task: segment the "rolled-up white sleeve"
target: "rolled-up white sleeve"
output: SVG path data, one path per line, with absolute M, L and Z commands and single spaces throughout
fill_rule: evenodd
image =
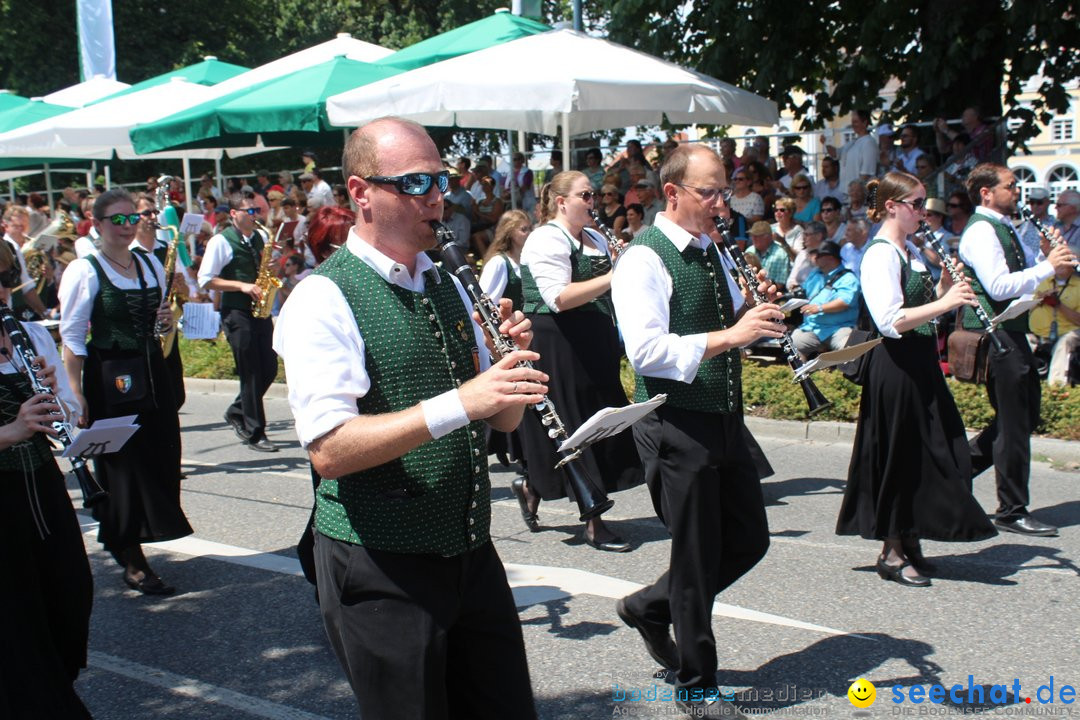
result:
M 364 366 L 364 345 L 351 310 L 337 286 L 325 277 L 315 275 L 307 278 L 291 293 L 276 322 L 273 339 L 274 351 L 283 358 L 288 384 L 288 396 L 300 444 L 306 448 L 310 443 L 358 415 L 357 401 L 370 390 L 370 378 Z
M 60 334 L 62 342 L 73 354 L 84 357 L 87 355 L 86 342 L 94 301 L 99 289 L 98 278 L 88 260 L 83 257 L 71 262 L 62 275 L 59 291 L 61 314 Z
M 479 282 L 482 289 L 492 300 L 497 302 L 502 296 L 505 291 L 508 282 L 507 265 L 500 256 L 494 256 L 489 261 L 484 263 L 483 270 Z
M 572 273 L 570 258 L 570 248 L 567 240 L 562 233 L 555 229 L 544 226 L 533 231 L 526 241 L 521 254 L 521 264 L 528 268 L 546 305 L 553 311 L 558 312 L 557 298 L 571 281 Z
M 216 234 L 209 240 L 205 249 L 203 259 L 200 265 L 197 278 L 200 289 L 205 289 L 209 281 L 219 276 L 222 270 L 232 259 L 232 249 L 228 242 L 222 234 Z
M 996 301 L 1003 301 L 1033 293 L 1040 282 L 1054 275 L 1053 267 L 1048 260 L 1042 260 L 1032 267 L 1016 272 L 1010 272 L 1000 242 L 990 222 L 975 222 L 963 231 L 959 247 L 959 256 L 963 263 L 972 268 L 988 295 Z
M 623 336 L 627 356 L 633 368 L 638 374 L 690 383 L 694 379 L 706 348 L 706 333 L 680 336 L 669 331 L 669 303 L 672 292 L 672 280 L 659 256 L 649 248 L 633 245 L 620 258 L 612 278 L 612 298 L 619 326 Z
M 895 329 L 895 324 L 905 318 L 903 292 L 900 286 L 901 262 L 899 254 L 891 244 L 880 243 L 867 248 L 861 264 L 861 287 L 868 310 L 881 334 L 886 337 L 896 339 L 902 336 Z

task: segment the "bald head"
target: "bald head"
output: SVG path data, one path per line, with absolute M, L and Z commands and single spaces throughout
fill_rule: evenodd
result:
M 412 143 L 418 140 L 420 145 L 429 145 L 435 147 L 423 126 L 413 121 L 395 117 L 384 117 L 370 122 L 354 131 L 350 136 L 344 149 L 342 163 L 342 172 L 346 183 L 351 175 L 363 178 L 382 173 L 380 159 L 387 148 L 397 147 L 406 142 Z

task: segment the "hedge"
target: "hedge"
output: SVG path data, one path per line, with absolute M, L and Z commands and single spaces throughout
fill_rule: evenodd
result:
M 806 401 L 800 387 L 793 382 L 790 367 L 780 364 L 763 365 L 748 361 L 743 363 L 743 395 L 748 414 L 777 419 L 808 420 Z M 1080 388 L 1044 385 L 1042 389 L 1041 421 L 1037 430 L 1039 434 L 1070 440 L 1080 440 Z M 179 338 L 186 376 L 199 378 L 226 379 L 235 377 L 233 360 L 230 348 L 222 336 L 216 341 L 191 341 Z M 827 370 L 813 375 L 816 386 L 833 403 L 830 408 L 816 416 L 816 420 L 853 422 L 857 420 L 861 388 L 846 380 L 839 372 Z M 970 428 L 983 428 L 993 415 L 984 387 L 956 382 L 949 378 L 948 382 L 966 426 Z M 624 358 L 621 380 L 628 397 L 633 393 L 633 374 Z M 285 382 L 284 371 L 279 358 L 276 382 Z

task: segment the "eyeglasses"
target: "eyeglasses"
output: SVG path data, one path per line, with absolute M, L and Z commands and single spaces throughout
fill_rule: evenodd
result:
M 587 203 L 592 201 L 598 196 L 596 192 L 589 190 L 587 190 L 580 193 L 575 194 L 574 196 L 579 197 Z
M 380 184 L 394 185 L 400 193 L 415 196 L 421 196 L 426 194 L 431 190 L 432 186 L 436 185 L 440 193 L 446 193 L 449 185 L 449 171 L 442 171 L 438 173 L 412 173 L 396 176 L 370 176 L 363 178 L 367 181 Z
M 1010 183 L 1006 185 L 999 184 L 998 187 L 1009 190 L 1015 190 L 1018 186 L 1018 182 L 1015 180 Z
M 1030 199 L 1028 204 L 1049 204 L 1049 199 Z
M 776 207 L 778 208 L 774 208 L 774 213 L 786 213 L 789 211 L 785 208 L 781 207 Z
M 114 226 L 122 226 L 126 224 L 134 226 L 141 220 L 141 213 L 132 213 L 126 214 L 122 213 L 118 213 L 104 218 L 98 218 L 102 221 L 107 220 Z
M 916 198 L 912 200 L 897 200 L 896 202 L 910 206 L 913 210 L 918 211 L 924 209 L 926 198 Z
M 247 208 L 241 208 L 241 212 L 245 212 L 251 216 L 255 216 L 259 214 L 259 211 L 257 207 L 249 207 Z
M 144 218 L 153 218 L 158 215 L 158 211 L 151 209 L 146 210 L 142 211 L 138 214 Z
M 806 185 L 799 185 L 797 186 L 793 186 L 791 187 L 795 190 L 806 190 L 810 189 L 810 186 Z
M 955 203 L 949 202 L 951 203 L 947 203 L 947 207 L 950 208 L 960 208 L 963 206 L 959 203 Z
M 830 207 L 826 207 L 825 206 L 821 207 L 821 213 L 830 212 L 837 212 L 839 208 Z
M 706 203 L 710 203 L 720 196 L 726 204 L 730 199 L 733 192 L 728 188 L 702 188 L 676 183 L 681 188 L 694 191 L 700 195 L 702 201 Z

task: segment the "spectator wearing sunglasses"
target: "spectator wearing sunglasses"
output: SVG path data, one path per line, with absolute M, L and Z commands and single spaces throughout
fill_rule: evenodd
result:
M 1056 226 L 1065 241 L 1074 253 L 1080 254 L 1080 192 L 1070 189 L 1062 192 L 1059 196 L 1056 203 L 1057 219 Z
M 804 151 L 796 145 L 787 145 L 780 154 L 783 167 L 779 182 L 784 189 L 784 193 L 790 196 L 795 196 L 792 187 L 794 180 L 800 174 L 812 181 L 811 172 L 804 165 Z
M 1050 199 L 1049 193 L 1044 186 L 1028 188 L 1026 199 L 1026 205 L 1041 224 L 1045 227 L 1056 225 L 1049 213 Z M 1034 223 L 1024 219 L 1017 225 L 1017 232 L 1031 263 L 1041 250 L 1042 237 Z
M 948 218 L 947 228 L 954 234 L 960 235 L 965 229 L 974 210 L 971 200 L 965 190 L 958 190 L 950 194 L 946 203 Z
M 307 194 L 307 205 L 310 210 L 314 210 L 324 205 L 329 206 L 336 204 L 331 186 L 322 178 L 321 171 L 317 168 L 313 168 L 300 176 L 301 185 Z
M 795 202 L 795 210 L 793 219 L 802 226 L 814 220 L 819 219 L 821 203 L 813 194 L 813 187 L 812 182 L 808 176 L 799 173 L 791 180 L 791 188 L 792 196 Z
M 457 279 L 427 258 L 435 239 L 429 222 L 439 220 L 448 181 L 437 147 L 420 124 L 388 117 L 358 128 L 346 143 L 343 162 L 349 190 L 359 209 L 345 244 L 293 290 L 278 320 L 274 345 L 284 358 L 297 434 L 321 480 L 317 492 L 315 559 L 324 625 L 333 650 L 346 673 L 363 717 L 382 718 L 478 717 L 536 719 L 520 623 L 502 564 L 490 539 L 490 488 L 485 449 L 485 424 L 503 433 L 515 429 L 527 405 L 541 401 L 547 376 L 517 363 L 538 358 L 536 352 L 516 351 L 492 363 L 485 334 L 471 318 L 472 306 Z M 500 306 L 501 328 L 522 348 L 530 348 L 530 324 L 506 302 Z
M 263 397 L 273 382 L 277 372 L 277 360 L 272 348 L 273 323 L 270 318 L 258 318 L 253 315 L 252 305 L 262 297 L 262 290 L 255 282 L 263 252 L 273 252 L 269 240 L 256 227 L 257 208 L 253 199 L 244 198 L 238 207 L 230 210 L 232 224 L 209 240 L 198 274 L 199 287 L 222 293 L 220 306 L 222 326 L 232 350 L 240 382 L 239 394 L 225 412 L 225 421 L 248 448 L 261 452 L 277 452 L 277 447 L 265 437 L 266 423 Z
M 123 582 L 136 591 L 150 595 L 167 595 L 175 591 L 151 569 L 141 547 L 143 543 L 178 539 L 193 532 L 180 505 L 180 430 L 172 384 L 155 330 L 156 323 L 172 324 L 172 310 L 161 307 L 165 280 L 162 266 L 153 254 L 131 251 L 141 217 L 128 191 L 117 188 L 101 194 L 93 205 L 93 219 L 103 244 L 86 257 L 72 262 L 64 274 L 60 290 L 63 313 L 60 330 L 64 346 L 64 367 L 78 402 L 73 423 L 84 428 L 97 420 L 136 415 L 137 432 L 117 451 L 95 458 L 95 476 L 110 495 L 93 510 L 99 525 L 98 540 L 124 570 Z

